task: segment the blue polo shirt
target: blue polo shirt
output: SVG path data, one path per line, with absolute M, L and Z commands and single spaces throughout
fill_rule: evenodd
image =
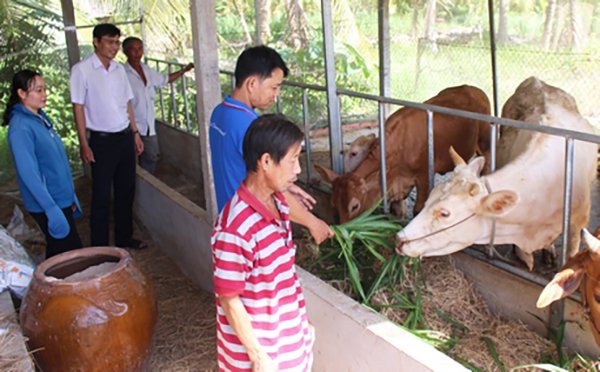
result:
M 210 119 L 209 138 L 211 149 L 213 176 L 218 209 L 220 212 L 239 187 L 246 176 L 246 169 L 243 157 L 243 138 L 252 121 L 259 116 L 253 109 L 241 102 L 227 96 L 224 101 L 214 109 Z

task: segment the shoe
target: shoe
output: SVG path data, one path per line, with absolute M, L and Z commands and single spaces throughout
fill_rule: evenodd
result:
M 123 248 L 127 248 L 137 250 L 139 250 L 147 248 L 147 244 L 146 243 L 142 241 L 137 239 L 131 238 L 128 244 L 126 245 L 118 245 L 117 243 L 117 246 Z

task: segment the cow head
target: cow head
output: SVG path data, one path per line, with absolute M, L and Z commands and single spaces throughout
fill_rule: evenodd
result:
M 371 148 L 376 142 L 377 138 L 374 133 L 367 135 L 363 135 L 356 138 L 349 146 L 348 150 L 344 154 L 344 169 L 345 173 L 349 173 L 356 169 L 361 162 L 365 159 Z
M 352 173 L 341 175 L 329 169 L 315 164 L 315 169 L 320 173 L 324 180 L 332 185 L 332 193 L 331 202 L 337 211 L 341 224 L 358 216 L 363 212 L 376 203 L 379 197 L 380 193 L 378 192 L 379 188 L 375 190 L 370 190 L 365 179 Z
M 582 294 L 585 303 L 589 307 L 591 318 L 592 332 L 598 345 L 600 345 L 600 241 L 585 229 L 582 229 L 582 237 L 588 248 L 572 257 L 567 262 L 563 267 L 545 287 L 540 295 L 536 304 L 538 308 L 546 307 L 555 301 L 567 297 L 581 286 Z M 600 227 L 595 232 L 595 236 L 600 236 Z
M 504 190 L 489 192 L 480 174 L 486 160 L 482 157 L 473 158 L 468 164 L 450 147 L 450 152 L 455 164 L 453 176 L 445 182 L 438 184 L 432 191 L 428 198 L 422 211 L 401 231 L 397 235 L 398 244 L 396 249 L 399 254 L 415 257 L 437 256 L 450 254 L 463 249 L 490 234 L 493 219 L 504 215 L 513 209 L 518 201 L 518 196 L 514 191 Z

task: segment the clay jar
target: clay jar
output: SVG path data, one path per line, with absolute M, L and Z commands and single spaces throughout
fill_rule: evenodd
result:
M 35 269 L 33 278 L 20 309 L 20 323 L 36 360 L 43 371 L 148 371 L 153 344 L 153 337 L 157 316 L 156 303 L 151 283 L 135 264 L 128 252 L 120 248 L 92 247 L 67 252 L 50 258 L 43 262 Z

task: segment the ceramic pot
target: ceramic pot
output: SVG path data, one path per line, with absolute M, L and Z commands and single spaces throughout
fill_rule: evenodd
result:
M 75 250 L 51 257 L 43 262 L 35 269 L 33 278 L 20 308 L 20 323 L 35 358 L 43 371 L 148 371 L 153 345 L 153 337 L 157 316 L 156 301 L 151 283 L 135 264 L 128 252 L 120 248 L 102 247 L 94 247 Z

